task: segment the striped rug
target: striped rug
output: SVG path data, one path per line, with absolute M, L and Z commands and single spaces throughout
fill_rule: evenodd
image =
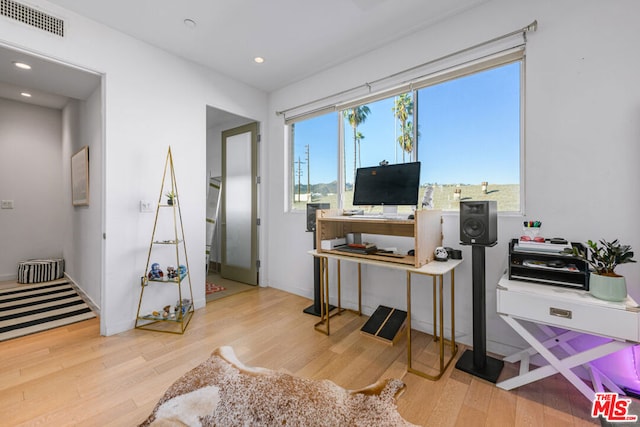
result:
M 37 284 L 25 285 L 15 288 L 0 290 L 0 341 L 38 332 L 93 318 L 95 315 L 74 289 L 68 281 L 60 282 L 46 282 Z

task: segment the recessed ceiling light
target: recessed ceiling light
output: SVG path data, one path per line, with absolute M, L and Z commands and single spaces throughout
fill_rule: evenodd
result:
M 21 62 L 13 62 L 14 66 L 21 69 L 30 70 L 32 67 L 28 64 Z
M 260 63 L 259 64 L 264 62 L 265 61 L 264 58 L 257 56 L 259 57 L 255 57 L 254 60 L 256 63 Z
M 21 92 L 21 96 L 29 98 L 32 96 L 30 93 L 26 92 Z
M 192 19 L 186 18 L 188 19 L 184 19 L 183 22 L 186 27 L 190 29 L 194 29 L 197 25 L 197 23 Z

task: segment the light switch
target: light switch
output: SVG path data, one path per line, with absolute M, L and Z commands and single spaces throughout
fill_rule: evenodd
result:
M 1 200 L 0 208 L 3 209 L 13 209 L 14 207 L 14 201 L 12 200 Z
M 140 203 L 140 212 L 145 213 L 149 213 L 153 212 L 153 202 L 144 200 L 141 200 Z

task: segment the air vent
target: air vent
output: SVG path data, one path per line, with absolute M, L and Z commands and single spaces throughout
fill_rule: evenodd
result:
M 18 21 L 35 27 L 64 38 L 64 21 L 35 9 L 11 0 L 0 0 L 0 15 L 5 16 Z

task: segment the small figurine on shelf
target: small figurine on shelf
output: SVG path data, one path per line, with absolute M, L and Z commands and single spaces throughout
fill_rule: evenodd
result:
M 177 274 L 176 270 L 174 266 L 167 266 L 167 278 L 173 280 L 177 278 Z
M 178 270 L 181 279 L 182 279 L 186 276 L 187 272 L 187 267 L 184 265 L 179 265 Z
M 166 319 L 167 318 L 169 318 L 170 314 L 170 305 L 168 305 L 163 308 L 163 310 L 162 317 Z
M 186 313 L 191 303 L 191 299 L 183 299 L 180 301 L 179 299 L 176 303 L 175 312 L 183 315 Z
M 158 280 L 163 278 L 163 272 L 160 268 L 160 265 L 157 263 L 153 263 L 150 270 L 148 274 L 148 278 L 151 280 Z

